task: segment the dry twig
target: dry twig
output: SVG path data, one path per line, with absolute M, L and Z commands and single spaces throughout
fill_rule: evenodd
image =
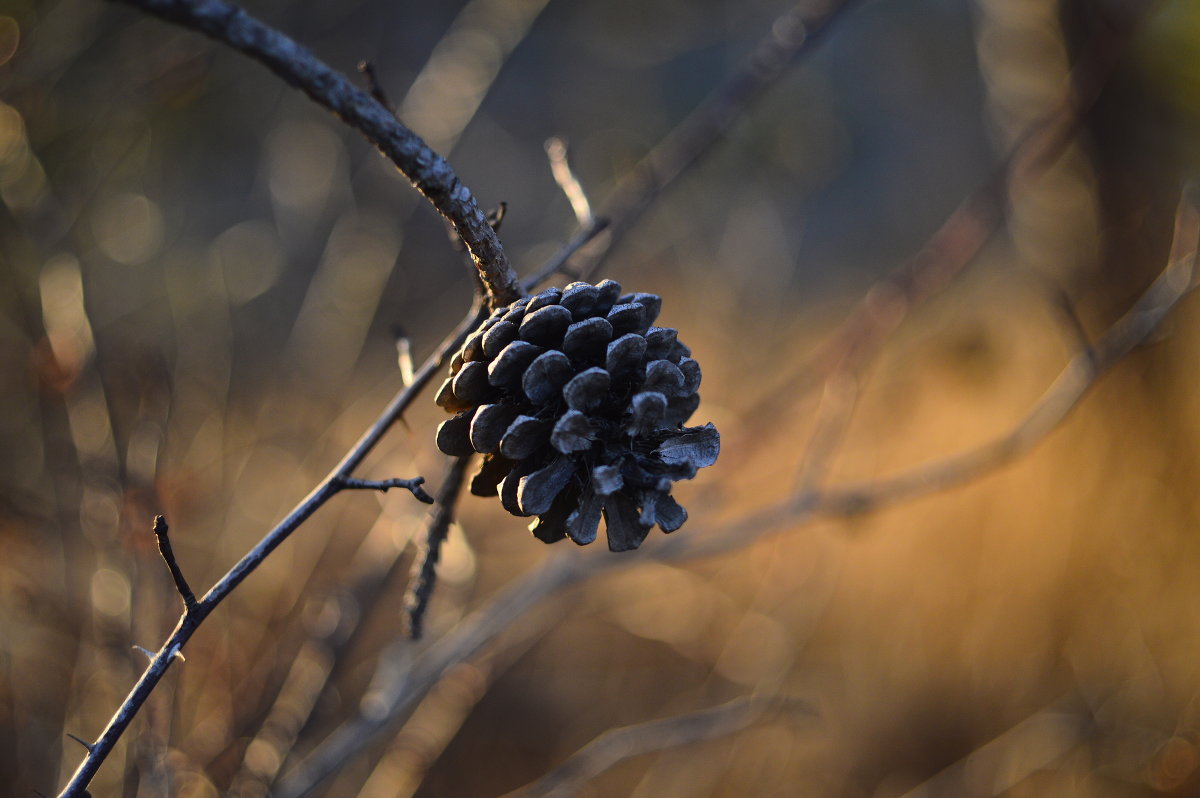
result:
M 583 784 L 624 760 L 637 756 L 692 744 L 733 734 L 781 713 L 797 716 L 814 717 L 817 711 L 807 702 L 791 698 L 769 697 L 750 697 L 736 699 L 715 707 L 606 731 L 538 780 L 508 794 L 504 798 L 563 798 L 575 794 Z

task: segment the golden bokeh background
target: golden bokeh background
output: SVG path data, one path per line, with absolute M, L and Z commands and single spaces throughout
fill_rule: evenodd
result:
M 815 713 L 784 708 L 731 735 L 628 757 L 580 789 L 590 796 L 1185 796 L 1200 790 L 1200 441 L 1200 315 L 1186 299 L 1151 340 L 1103 377 L 1064 424 L 1033 449 L 968 484 L 848 518 L 786 523 L 728 554 L 678 562 L 656 557 L 668 540 L 656 532 L 636 554 L 543 546 L 494 504 L 466 497 L 443 556 L 424 641 L 403 639 L 400 601 L 426 510 L 406 493 L 341 495 L 311 519 L 207 620 L 92 784 L 94 796 L 258 796 L 357 711 L 371 712 L 383 678 L 423 658 L 495 597 L 558 554 L 601 569 L 515 617 L 483 652 L 449 669 L 410 718 L 343 765 L 321 794 L 332 796 L 497 796 L 536 779 L 603 732 L 751 696 L 801 698 Z M 179 603 L 150 533 L 150 518 L 165 513 L 183 570 L 197 590 L 208 588 L 330 469 L 400 386 L 394 334 L 402 327 L 419 360 L 453 327 L 470 301 L 471 279 L 436 215 L 369 145 L 255 64 L 201 37 L 96 0 L 14 0 L 0 5 L 0 669 L 0 795 L 54 794 L 84 755 L 64 734 L 95 737 L 133 683 L 175 622 Z M 721 462 L 676 491 L 692 518 L 676 537 L 724 529 L 799 488 L 823 393 L 795 380 L 875 281 L 907 260 L 1036 124 L 1083 96 L 1071 68 L 1098 55 L 1112 62 L 1069 147 L 1011 179 L 1008 218 L 962 276 L 911 311 L 872 363 L 823 397 L 858 401 L 823 475 L 829 485 L 869 481 L 991 441 L 1016 426 L 1079 347 L 1077 324 L 1096 339 L 1165 267 L 1179 190 L 1195 166 L 1200 84 L 1200 13 L 1194 3 L 1120 0 L 879 0 L 855 4 L 806 62 L 788 71 L 712 153 L 655 202 L 610 259 L 606 276 L 664 296 L 663 323 L 678 327 L 706 370 L 697 422 L 714 421 L 724 436 Z M 528 274 L 570 238 L 576 222 L 545 161 L 544 139 L 563 135 L 583 186 L 599 204 L 631 166 L 737 66 L 786 6 L 769 0 L 339 2 L 264 0 L 247 7 L 343 71 L 370 59 L 403 119 L 450 159 L 485 207 L 508 203 L 501 235 L 515 265 Z M 361 470 L 362 477 L 444 476 L 431 436 L 442 412 L 429 401 L 412 410 Z

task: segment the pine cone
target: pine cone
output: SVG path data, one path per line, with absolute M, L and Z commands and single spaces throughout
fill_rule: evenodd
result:
M 581 546 L 595 541 L 601 516 L 605 517 L 610 550 L 636 550 L 655 523 L 666 533 L 679 529 L 688 513 L 669 494 L 674 481 L 694 477 L 698 469 L 715 463 L 719 450 L 719 434 L 711 423 L 701 427 L 683 427 L 699 404 L 700 367 L 672 328 L 652 327 L 661 307 L 661 297 L 647 293 L 621 294 L 620 284 L 607 279 L 596 285 L 576 281 L 564 289 L 552 288 L 495 311 L 465 342 L 451 362 L 450 375 L 437 394 L 436 403 L 456 415 L 438 426 L 437 445 L 445 454 L 463 456 L 478 452 L 486 455 L 470 486 L 473 495 L 499 497 L 504 508 L 518 517 L 538 516 L 529 528 L 547 544 L 568 537 Z

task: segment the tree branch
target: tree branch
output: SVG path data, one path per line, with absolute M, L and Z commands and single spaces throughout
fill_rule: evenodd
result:
M 580 269 L 581 279 L 592 279 L 600 269 L 606 256 L 659 194 L 721 141 L 743 112 L 794 65 L 813 52 L 839 18 L 859 0 L 805 0 L 773 21 L 768 34 L 757 44 L 740 68 L 714 90 L 623 177 L 614 192 L 600 208 L 598 215 L 610 221 L 609 236 L 583 259 Z
M 417 555 L 413 562 L 412 571 L 403 603 L 408 633 L 413 640 L 420 638 L 423 630 L 423 618 L 435 586 L 437 575 L 436 570 L 441 548 L 449 532 L 471 458 L 471 456 L 453 458 L 436 501 L 425 532 L 425 539 L 417 543 Z
M 194 594 L 181 571 L 173 552 L 168 534 L 169 528 L 164 516 L 158 514 L 153 520 L 153 531 L 157 539 L 160 553 L 168 568 L 185 607 L 185 612 L 190 612 L 195 606 L 197 602 Z
M 403 488 L 409 490 L 421 503 L 433 504 L 435 500 L 425 492 L 422 486 L 425 480 L 422 476 L 408 479 L 400 478 L 393 478 L 385 480 L 367 480 L 348 477 L 341 477 L 334 480 L 335 486 L 342 490 L 377 490 L 381 492 L 385 492 L 392 488 Z
M 236 7 L 221 0 L 111 0 L 123 3 L 181 26 L 202 33 L 254 59 L 358 131 L 390 159 L 420 193 L 427 198 L 461 238 L 487 290 L 492 307 L 509 304 L 523 293 L 497 236 L 470 190 L 461 182 L 447 161 L 401 122 L 381 102 L 315 57 L 310 51 Z
M 747 697 L 733 700 L 715 707 L 606 731 L 535 782 L 506 794 L 503 798 L 564 798 L 576 794 L 584 784 L 620 762 L 640 755 L 662 751 L 733 734 L 780 713 L 815 716 L 817 711 L 808 702 L 787 697 Z
M 176 626 L 125 699 L 59 796 L 59 798 L 80 798 L 87 794 L 87 786 L 185 644 L 208 615 L 294 531 L 331 498 L 342 490 L 338 483 L 349 478 L 351 473 L 375 447 L 387 432 L 466 338 L 481 322 L 485 314 L 482 306 L 476 306 L 421 367 L 411 384 L 399 392 L 367 431 L 317 487 L 252 549 L 227 572 L 191 610 L 181 615 Z

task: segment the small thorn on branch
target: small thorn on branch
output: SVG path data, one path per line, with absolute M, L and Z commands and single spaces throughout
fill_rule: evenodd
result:
M 146 656 L 149 660 L 153 661 L 157 655 L 157 653 L 139 645 L 134 644 L 131 648 Z M 171 657 L 186 663 L 186 658 L 181 652 L 177 646 L 171 653 Z
M 78 743 L 86 749 L 90 753 L 94 750 L 94 745 L 69 732 L 65 735 L 72 740 Z
M 426 504 L 433 504 L 434 499 L 422 489 L 424 478 L 419 476 L 409 479 L 396 478 L 384 480 L 366 480 L 348 477 L 341 477 L 333 481 L 334 485 L 340 489 L 359 490 L 376 490 L 384 492 L 392 488 L 403 488 L 409 490 L 416 499 Z
M 196 598 L 181 571 L 172 549 L 168 534 L 169 528 L 164 516 L 158 515 L 154 518 L 153 531 L 157 539 L 160 553 L 167 565 L 179 593 L 184 603 L 186 611 L 190 612 L 197 604 Z

